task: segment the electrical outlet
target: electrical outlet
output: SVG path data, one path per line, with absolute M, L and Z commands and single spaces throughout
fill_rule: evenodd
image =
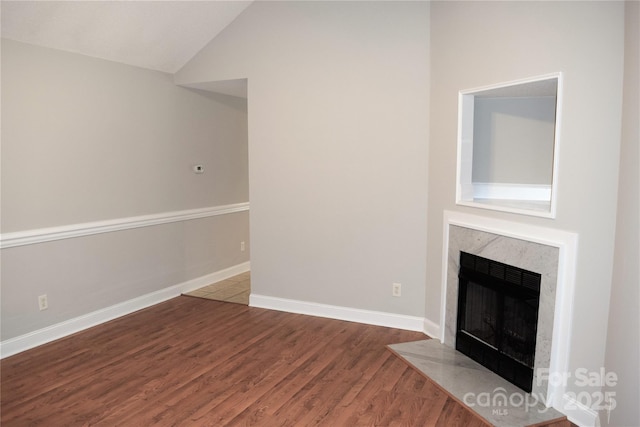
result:
M 38 298 L 38 302 L 39 308 L 40 311 L 45 310 L 48 308 L 48 301 L 47 296 L 45 293 L 44 295 L 40 295 Z
M 240 249 L 243 253 L 245 250 L 245 243 L 246 242 L 242 241 L 240 243 Z
M 399 283 L 393 283 L 392 288 L 392 295 L 395 297 L 400 297 L 401 295 L 401 284 Z

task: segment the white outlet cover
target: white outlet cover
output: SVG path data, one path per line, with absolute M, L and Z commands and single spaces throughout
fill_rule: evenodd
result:
M 392 292 L 393 296 L 401 296 L 401 284 L 399 283 L 393 283 L 392 288 Z
M 38 302 L 40 311 L 45 310 L 48 308 L 48 303 L 47 296 L 46 294 L 44 295 L 40 295 L 38 298 Z

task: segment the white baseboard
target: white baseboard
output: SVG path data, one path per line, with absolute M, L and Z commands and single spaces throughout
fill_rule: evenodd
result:
M 197 278 L 126 301 L 53 325 L 13 338 L 0 342 L 0 359 L 19 353 L 78 332 L 165 301 L 178 296 L 182 294 L 250 270 L 250 261 Z
M 440 325 L 430 320 L 425 318 L 423 328 L 423 332 L 431 338 L 440 340 L 441 334 L 441 332 Z
M 336 306 L 317 303 L 266 296 L 262 295 L 250 294 L 250 306 L 287 312 L 321 317 L 373 325 L 389 327 L 400 329 L 423 332 L 424 326 L 424 319 L 419 317 L 403 315 L 391 313 L 366 310 L 340 306 Z
M 567 416 L 570 422 L 582 427 L 593 427 L 600 426 L 599 417 L 597 412 L 576 400 L 565 393 L 562 398 L 562 408 L 555 408 Z

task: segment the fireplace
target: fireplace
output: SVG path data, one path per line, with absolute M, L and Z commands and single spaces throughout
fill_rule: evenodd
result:
M 527 392 L 531 392 L 533 379 L 541 279 L 541 275 L 527 270 L 464 252 L 460 252 L 460 257 L 457 330 L 456 335 L 456 349 L 480 363 Z
M 565 402 L 565 383 L 558 381 L 549 381 L 549 378 L 558 378 L 568 370 L 570 353 L 572 304 L 575 281 L 574 276 L 578 236 L 574 233 L 553 229 L 532 226 L 459 212 L 444 211 L 443 293 L 441 304 L 441 326 L 438 332 L 443 345 L 456 348 L 459 291 L 460 253 L 464 252 L 529 271 L 539 273 L 541 277 L 539 292 L 533 373 L 531 393 L 548 405 L 559 409 Z

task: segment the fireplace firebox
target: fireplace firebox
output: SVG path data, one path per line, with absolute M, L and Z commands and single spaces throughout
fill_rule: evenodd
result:
M 533 379 L 541 275 L 536 273 L 464 252 L 460 252 L 460 260 L 456 349 L 527 392 L 531 392 Z

